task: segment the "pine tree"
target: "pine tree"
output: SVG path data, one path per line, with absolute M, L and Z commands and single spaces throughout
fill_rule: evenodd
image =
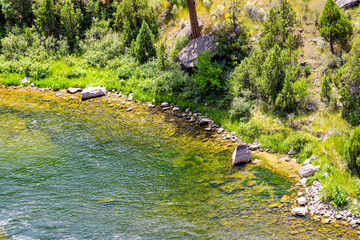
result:
M 140 29 L 142 26 L 142 22 L 145 21 L 149 26 L 155 38 L 159 37 L 158 36 L 158 20 L 155 14 L 153 9 L 149 5 L 148 0 L 123 0 L 120 4 L 116 13 L 114 26 L 117 31 L 121 32 L 123 38 L 126 45 L 129 46 L 133 40 L 135 40 L 138 34 Z
M 134 49 L 137 60 L 141 63 L 148 61 L 151 57 L 155 57 L 156 55 L 156 51 L 154 43 L 154 37 L 148 25 L 145 20 L 143 22 L 135 43 Z
M 334 53 L 333 45 L 336 43 L 343 44 L 350 38 L 353 33 L 353 28 L 350 22 L 346 17 L 340 10 L 339 8 L 333 0 L 327 0 L 322 15 L 320 19 L 320 34 L 325 40 L 329 42 L 330 46 L 331 52 Z
M 158 48 L 157 53 L 157 65 L 158 69 L 165 70 L 166 66 L 167 56 L 166 47 L 167 46 L 163 43 L 162 42 Z
M 330 83 L 330 76 L 331 78 L 330 74 L 327 74 L 324 78 L 322 82 L 321 87 L 320 95 L 322 98 L 327 100 L 328 101 L 330 100 L 330 96 L 332 89 Z
M 286 112 L 293 112 L 296 108 L 296 104 L 295 93 L 294 93 L 292 81 L 295 79 L 295 75 L 291 71 L 287 71 L 286 73 L 286 77 L 284 82 L 284 86 L 282 90 L 278 95 L 275 102 L 275 107 L 280 110 Z
M 55 9 L 54 5 L 53 0 L 44 0 L 43 5 L 40 5 L 38 9 L 34 11 L 36 16 L 35 22 L 39 30 L 47 37 L 54 35 L 56 36 L 58 32 L 58 26 L 56 20 Z
M 78 39 L 79 30 L 80 26 L 80 22 L 82 18 L 81 10 L 77 9 L 75 10 L 73 5 L 70 0 L 65 0 L 65 2 L 62 8 L 61 9 L 61 15 L 60 13 L 61 20 L 61 24 L 64 30 L 64 34 L 67 38 L 69 42 L 71 48 L 74 48 Z

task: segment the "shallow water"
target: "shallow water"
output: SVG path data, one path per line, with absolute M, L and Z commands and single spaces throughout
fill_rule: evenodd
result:
M 231 170 L 228 164 L 232 149 L 218 142 L 207 140 L 197 128 L 162 114 L 154 113 L 139 105 L 124 104 L 109 97 L 84 102 L 74 99 L 55 97 L 54 93 L 0 89 L 0 239 L 2 234 L 1 225 L 8 236 L 13 239 L 235 239 L 295 239 L 358 238 L 357 230 L 351 227 L 322 224 L 308 218 L 291 217 L 287 203 L 278 208 L 269 208 L 271 204 L 277 203 L 284 194 L 290 195 L 293 182 L 258 165 L 251 164 Z M 126 111 L 131 106 L 134 110 Z

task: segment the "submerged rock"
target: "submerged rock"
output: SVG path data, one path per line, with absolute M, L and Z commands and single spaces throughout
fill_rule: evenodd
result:
M 244 144 L 239 144 L 235 149 L 233 154 L 232 157 L 232 164 L 233 166 L 239 164 L 246 163 L 250 161 L 251 161 L 251 154 L 248 145 Z
M 104 87 L 88 87 L 83 90 L 81 96 L 83 101 L 89 99 L 106 95 L 106 88 Z
M 211 120 L 207 118 L 203 118 L 199 121 L 199 125 L 201 126 L 209 124 L 211 121 Z
M 306 205 L 307 201 L 305 197 L 298 197 L 300 198 L 296 198 L 298 199 L 296 200 L 298 205 L 302 206 Z
M 312 176 L 315 172 L 319 171 L 320 167 L 318 166 L 316 166 L 316 167 L 311 164 L 308 164 L 300 168 L 299 172 L 297 173 L 299 174 L 301 178 L 306 178 Z
M 292 214 L 298 216 L 306 216 L 308 213 L 308 209 L 304 207 L 295 207 L 297 208 L 293 208 L 291 211 Z

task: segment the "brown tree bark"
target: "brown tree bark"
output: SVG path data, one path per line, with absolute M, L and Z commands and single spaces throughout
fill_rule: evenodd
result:
M 192 37 L 193 39 L 197 38 L 201 36 L 201 33 L 198 21 L 196 9 L 194 0 L 187 0 L 187 4 L 189 12 L 190 21 L 191 25 Z

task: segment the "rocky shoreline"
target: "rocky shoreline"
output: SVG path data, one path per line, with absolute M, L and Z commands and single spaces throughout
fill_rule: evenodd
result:
M 333 207 L 328 203 L 322 202 L 320 198 L 322 186 L 320 182 L 314 180 L 311 186 L 306 186 L 306 179 L 314 174 L 320 168 L 313 166 L 310 162 L 316 158 L 313 157 L 306 160 L 298 172 L 300 179 L 295 188 L 298 191 L 296 195 L 297 199 L 292 201 L 297 206 L 293 206 L 291 213 L 296 216 L 307 217 L 326 223 L 342 223 L 346 225 L 360 225 L 360 218 L 358 214 L 351 210 L 349 205 L 346 209 L 337 209 Z M 219 139 L 230 144 L 234 144 L 235 148 L 239 144 L 246 144 L 241 140 L 241 136 L 236 136 L 235 132 L 229 132 L 217 124 L 211 119 L 206 116 L 199 113 L 194 113 L 187 109 L 183 111 L 178 107 L 173 104 L 164 102 L 157 105 L 149 102 L 144 105 L 151 109 L 156 109 L 155 111 L 162 111 L 192 124 L 196 124 L 209 134 L 213 133 L 210 137 Z M 57 97 L 67 94 L 71 95 L 84 92 L 87 94 L 82 100 L 93 98 L 89 95 L 89 91 L 84 91 L 80 88 L 70 88 L 66 90 L 64 89 L 56 92 Z M 270 149 L 262 149 L 259 142 L 256 139 L 253 143 L 247 144 L 252 153 L 258 152 L 258 155 L 270 152 Z M 13 89 L 22 88 L 30 90 L 43 91 L 53 91 L 50 89 L 37 87 L 31 84 L 25 87 L 21 85 L 8 87 L 10 92 Z M 295 153 L 291 150 L 285 157 L 280 155 L 278 163 L 288 163 L 297 164 L 295 159 L 290 157 Z M 133 94 L 126 95 L 121 92 L 120 93 L 110 92 L 123 101 L 133 101 Z M 95 94 L 94 97 L 105 96 L 110 94 L 102 87 L 100 93 L 97 89 L 92 88 Z M 354 198 L 351 204 L 357 206 L 357 202 Z M 257 158 L 254 163 L 262 162 Z M 287 176 L 294 179 L 297 176 Z M 6 86 L 0 85 L 3 89 Z M 71 100 L 76 97 L 70 97 Z M 131 111 L 132 107 L 127 110 Z M 140 104 L 142 102 L 136 101 Z M 284 159 L 284 161 L 279 160 Z

